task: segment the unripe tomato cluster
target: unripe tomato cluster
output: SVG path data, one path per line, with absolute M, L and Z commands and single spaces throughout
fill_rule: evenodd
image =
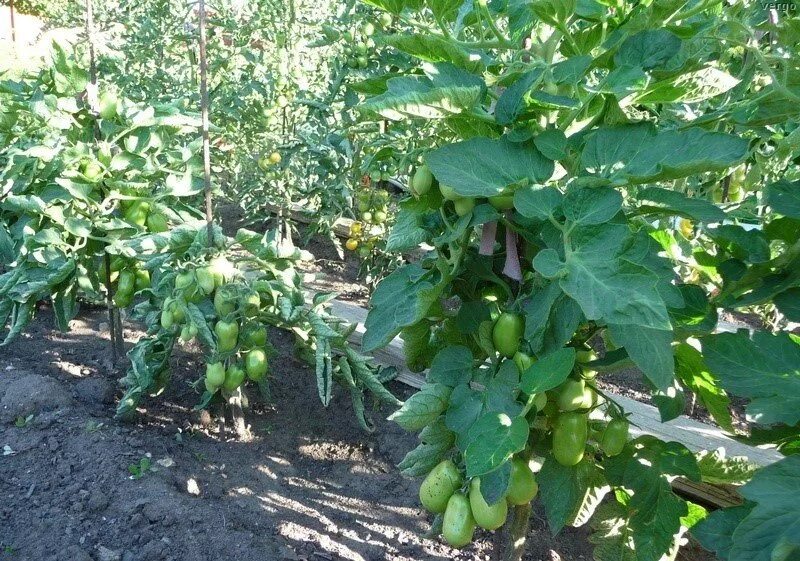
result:
M 149 271 L 140 267 L 137 262 L 120 257 L 114 257 L 110 263 L 110 268 L 111 274 L 110 279 L 114 289 L 113 301 L 116 307 L 123 308 L 130 306 L 136 293 L 150 287 L 150 276 Z M 106 269 L 104 263 L 100 263 L 99 275 L 102 282 L 105 283 L 106 279 Z
M 368 186 L 359 190 L 357 194 L 357 207 L 361 221 L 354 221 L 350 228 L 349 237 L 345 245 L 349 251 L 358 251 L 361 257 L 367 257 L 388 231 L 388 215 L 390 196 L 385 189 L 373 189 Z
M 239 271 L 225 256 L 217 256 L 201 266 L 187 267 L 175 276 L 173 295 L 164 301 L 161 314 L 161 328 L 175 332 L 180 331 L 180 341 L 189 342 L 198 335 L 198 326 L 187 312 L 187 303 L 199 304 L 206 299 L 214 311 L 215 319 L 208 323 L 216 345 L 211 360 L 207 363 L 204 381 L 205 389 L 212 394 L 220 390 L 227 394 L 232 393 L 248 379 L 257 382 L 263 381 L 268 371 L 268 351 L 267 332 L 258 319 L 262 303 L 261 293 L 246 284 L 236 280 Z
M 258 161 L 258 165 L 261 170 L 265 172 L 269 172 L 274 170 L 277 165 L 282 161 L 282 156 L 278 151 L 274 151 L 269 154 L 263 155 Z
M 461 468 L 451 459 L 443 460 L 427 475 L 420 489 L 420 501 L 429 512 L 443 515 L 442 535 L 447 543 L 454 547 L 461 547 L 471 542 L 476 526 L 493 531 L 505 523 L 509 506 L 528 504 L 538 493 L 538 483 L 526 459 L 531 454 L 551 455 L 555 461 L 565 466 L 577 466 L 586 454 L 600 452 L 610 457 L 621 453 L 628 439 L 629 422 L 611 406 L 605 408 L 613 416 L 609 421 L 590 419 L 589 414 L 605 402 L 593 382 L 596 375 L 590 363 L 598 358 L 589 346 L 576 346 L 576 364 L 568 378 L 552 390 L 527 396 L 527 406 L 523 413 L 535 434 L 536 447 L 526 449 L 511 459 L 510 479 L 503 498 L 493 504 L 488 503 L 481 491 L 480 478 L 473 478 L 467 485 Z M 481 330 L 491 334 L 491 346 L 494 352 L 493 362 L 501 369 L 505 361 L 512 361 L 521 377 L 537 362 L 537 358 L 528 354 L 523 347 L 525 332 L 525 317 L 507 304 L 509 294 L 498 285 L 488 285 L 478 291 L 479 297 L 490 308 L 490 319 L 485 320 Z M 473 349 L 477 358 L 486 357 L 487 351 Z M 439 331 L 447 337 L 447 319 Z M 444 315 L 439 310 L 429 315 Z
M 120 201 L 120 207 L 123 213 L 123 220 L 139 228 L 143 228 L 152 233 L 159 233 L 169 231 L 169 221 L 166 215 L 158 209 L 154 210 L 151 202 L 146 200 L 124 201 Z
M 345 31 L 342 35 L 345 44 L 344 49 L 344 54 L 346 58 L 346 63 L 350 68 L 359 69 L 365 69 L 369 66 L 370 60 L 369 54 L 375 49 L 375 41 L 371 38 L 375 32 L 375 28 L 373 24 L 369 22 L 365 22 L 357 32 Z
M 509 481 L 505 494 L 492 504 L 488 503 L 481 490 L 481 479 L 473 477 L 467 486 L 460 470 L 452 460 L 448 459 L 441 462 L 431 470 L 422 483 L 419 493 L 421 503 L 430 512 L 443 515 L 442 528 L 442 536 L 449 545 L 459 548 L 471 543 L 476 526 L 492 531 L 498 529 L 505 523 L 508 513 L 508 507 L 527 504 L 535 498 L 538 492 L 538 486 L 533 472 L 523 458 L 513 458 L 511 462 L 511 469 Z

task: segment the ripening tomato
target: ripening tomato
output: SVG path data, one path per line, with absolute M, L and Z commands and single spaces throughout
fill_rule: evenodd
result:
M 503 312 L 498 318 L 494 325 L 492 332 L 492 339 L 495 350 L 505 357 L 510 358 L 518 351 L 525 327 L 524 320 L 520 315 L 510 312 Z
M 350 229 L 350 235 L 353 236 L 357 236 L 362 233 L 363 229 L 363 225 L 361 222 L 355 221 L 351 224 Z
M 363 221 L 367 223 L 371 223 L 372 221 L 373 216 L 371 212 L 367 211 L 362 213 L 361 217 Z
M 421 165 L 415 172 L 412 178 L 411 187 L 412 193 L 419 197 L 424 195 L 429 192 L 433 184 L 434 177 L 430 170 L 426 165 Z
M 419 497 L 422 504 L 428 511 L 439 514 L 444 512 L 447 507 L 448 501 L 456 490 L 462 485 L 462 476 L 455 464 L 450 460 L 444 460 L 435 466 L 422 482 L 419 493 Z
M 223 390 L 229 393 L 231 393 L 241 386 L 245 378 L 245 372 L 239 365 L 232 365 L 228 367 L 223 384 Z
M 678 224 L 678 228 L 682 235 L 687 239 L 691 239 L 694 230 L 694 226 L 692 221 L 685 218 L 681 218 Z
M 627 441 L 629 429 L 629 424 L 627 420 L 623 419 L 614 419 L 609 422 L 602 435 L 600 446 L 604 453 L 608 456 L 614 456 L 619 454 L 623 449 Z
M 358 247 L 358 240 L 351 238 L 346 241 L 345 247 L 350 251 L 355 251 Z
M 559 387 L 558 392 L 557 403 L 560 410 L 565 411 L 573 411 L 584 407 L 585 389 L 585 383 L 582 379 L 578 380 L 568 379 Z
M 282 158 L 280 153 L 276 151 L 274 151 L 269 155 L 268 160 L 271 164 L 277 164 L 281 162 Z
M 474 209 L 475 205 L 475 198 L 458 198 L 453 202 L 456 213 L 459 216 L 464 216 L 469 213 Z
M 256 382 L 262 380 L 266 374 L 268 369 L 268 361 L 266 352 L 261 349 L 252 349 L 247 354 L 245 358 L 245 369 L 248 378 Z
M 455 493 L 450 498 L 444 512 L 442 527 L 442 535 L 447 543 L 452 547 L 459 548 L 469 544 L 472 540 L 475 528 L 475 521 L 470 508 L 470 502 L 464 494 L 460 493 Z
M 207 382 L 215 387 L 220 387 L 224 383 L 225 377 L 225 370 L 224 366 L 220 361 L 215 363 L 210 363 L 206 365 L 206 375 L 205 375 Z
M 508 488 L 506 494 L 506 499 L 509 504 L 516 505 L 522 505 L 527 504 L 534 499 L 538 492 L 538 486 L 534 475 L 527 462 L 520 458 L 514 458 L 511 462 L 511 473 Z
M 220 352 L 227 352 L 236 348 L 238 337 L 239 327 L 237 322 L 233 321 L 218 321 L 214 328 L 215 333 L 217 336 L 217 347 Z
M 586 415 L 575 412 L 561 413 L 556 420 L 553 432 L 553 457 L 561 464 L 565 466 L 572 466 L 577 464 L 583 459 L 588 433 L 588 425 Z
M 502 526 L 507 518 L 508 506 L 507 502 L 501 497 L 495 504 L 489 505 L 484 498 L 480 490 L 480 478 L 475 478 L 470 482 L 469 500 L 472 514 L 477 525 L 488 530 L 494 530 Z

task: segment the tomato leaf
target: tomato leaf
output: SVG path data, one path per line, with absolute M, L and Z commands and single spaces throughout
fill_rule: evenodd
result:
M 363 340 L 363 350 L 368 352 L 386 345 L 405 327 L 413 324 L 422 319 L 441 292 L 442 287 L 432 282 L 433 275 L 418 265 L 412 264 L 398 269 L 384 279 L 374 292 L 370 301 L 371 307 L 365 323 L 366 331 Z
M 730 400 L 724 390 L 720 387 L 718 379 L 710 373 L 700 352 L 687 343 L 681 343 L 675 347 L 676 375 L 687 388 L 694 392 L 719 426 L 730 433 L 734 433 L 731 414 L 729 409 Z
M 562 383 L 569 375 L 575 365 L 575 349 L 571 347 L 565 347 L 543 357 L 532 365 L 523 373 L 520 388 L 529 395 L 553 389 Z
M 610 489 L 594 463 L 587 457 L 575 466 L 563 466 L 554 459 L 552 455 L 548 455 L 537 477 L 540 487 L 540 495 L 551 532 L 556 535 L 567 524 L 578 526 L 585 524 L 592 515 L 599 504 Z
M 401 408 L 389 416 L 387 419 L 395 422 L 408 431 L 417 431 L 432 423 L 437 417 L 447 409 L 452 388 L 441 384 L 427 384 L 420 390 L 405 401 Z
M 404 458 L 397 466 L 405 476 L 418 477 L 426 474 L 444 459 L 445 455 L 452 447 L 454 443 L 454 434 L 444 426 L 444 422 L 440 419 L 424 428 L 419 436 L 421 443 L 414 449 L 408 452 Z
M 651 186 L 637 192 L 634 197 L 642 203 L 640 210 L 687 217 L 702 222 L 720 222 L 726 218 L 725 212 L 709 201 L 702 199 L 690 198 L 677 191 Z
M 552 175 L 554 168 L 554 162 L 544 157 L 536 148 L 532 142 L 514 143 L 506 139 L 473 138 L 468 140 L 447 145 L 430 152 L 426 158 L 426 162 L 439 182 L 453 188 L 458 195 L 466 197 L 487 197 L 499 194 L 510 186 L 542 183 Z
M 438 352 L 434 358 L 427 376 L 428 383 L 436 383 L 451 387 L 455 387 L 468 382 L 472 378 L 473 358 L 471 351 L 467 347 L 461 346 L 448 346 Z
M 582 188 L 570 187 L 567 191 L 563 201 L 564 213 L 567 219 L 577 224 L 592 225 L 608 222 L 622 209 L 622 195 L 614 189 L 609 187 Z
M 482 476 L 480 480 L 480 492 L 486 502 L 490 505 L 495 504 L 501 500 L 505 500 L 505 495 L 510 481 L 511 469 L 511 462 L 506 462 L 498 468 Z
M 624 347 L 630 357 L 658 390 L 668 390 L 674 378 L 674 362 L 672 350 L 673 332 L 669 330 L 659 329 L 638 325 L 628 325 L 609 323 L 608 327 L 615 342 Z
M 618 185 L 647 183 L 656 181 L 682 178 L 695 173 L 725 170 L 745 158 L 749 145 L 748 140 L 724 133 L 710 132 L 697 128 L 657 132 L 653 126 L 648 124 L 636 124 L 596 129 L 588 135 L 581 157 L 581 165 L 592 174 L 611 179 Z
M 777 182 L 768 185 L 765 190 L 765 197 L 767 202 L 775 212 L 791 218 L 800 218 L 800 181 L 790 182 L 786 179 L 782 179 Z
M 704 358 L 709 369 L 720 380 L 720 385 L 731 393 L 752 400 L 746 407 L 748 418 L 759 424 L 771 424 L 782 423 L 792 426 L 800 423 L 800 345 L 787 333 L 770 334 L 765 332 L 755 332 L 751 339 L 747 331 L 741 330 L 735 333 L 723 333 L 707 336 L 701 340 Z
M 515 192 L 514 199 L 514 206 L 525 217 L 541 220 L 545 220 L 555 215 L 563 200 L 563 196 L 556 188 L 548 187 L 529 186 L 520 188 Z
M 493 413 L 489 412 L 479 418 L 471 428 L 469 432 L 469 443 L 464 453 L 467 470 L 467 477 L 479 476 L 494 470 L 511 458 L 513 454 L 522 450 L 527 442 L 529 430 L 528 421 L 523 417 L 517 417 L 513 419 L 504 413 Z
M 800 456 L 794 455 L 761 469 L 754 475 L 752 480 L 741 488 L 741 494 L 755 505 L 736 527 L 733 533 L 727 561 L 769 561 L 775 559 L 792 559 L 788 554 L 794 549 L 795 556 L 800 548 L 800 504 L 797 499 L 800 488 Z M 740 510 L 731 515 L 712 515 L 708 524 L 702 523 L 698 529 L 698 536 L 721 526 L 727 526 L 726 532 L 745 510 L 740 506 Z M 724 542 L 718 545 L 725 546 Z

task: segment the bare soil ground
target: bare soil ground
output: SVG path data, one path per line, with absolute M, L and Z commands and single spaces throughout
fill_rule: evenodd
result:
M 148 399 L 132 422 L 114 420 L 115 401 L 120 395 L 115 378 L 107 373 L 107 341 L 97 335 L 106 318 L 103 310 L 89 310 L 74 321 L 70 334 L 53 331 L 50 311 L 44 307 L 28 332 L 0 353 L 0 487 L 0 559 L 24 561 L 137 561 L 276 560 L 487 560 L 491 546 L 488 534 L 479 533 L 474 544 L 459 551 L 422 536 L 431 522 L 417 502 L 418 481 L 402 477 L 395 467 L 416 439 L 385 420 L 387 410 L 372 413 L 379 429 L 368 436 L 357 427 L 347 395 L 337 395 L 327 410 L 319 404 L 312 370 L 293 356 L 290 336 L 276 330 L 271 337 L 281 353 L 275 359 L 271 402 L 253 396 L 247 415 L 256 439 L 245 444 L 219 434 L 216 422 L 191 410 L 200 395 L 189 385 L 201 375 L 202 365 L 191 349 L 176 353 L 171 388 L 158 398 Z M 553 538 L 546 529 L 542 513 L 536 512 L 526 560 L 590 560 L 591 555 L 585 529 L 568 529 Z M 148 457 L 154 469 L 133 480 L 128 468 Z M 130 343 L 143 334 L 131 327 L 124 333 Z M 391 389 L 403 398 L 408 390 L 398 384 Z

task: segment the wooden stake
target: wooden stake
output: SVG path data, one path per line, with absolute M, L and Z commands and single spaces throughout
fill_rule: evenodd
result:
M 207 224 L 208 246 L 212 248 L 214 244 L 213 225 L 212 190 L 211 184 L 209 122 L 209 116 L 208 71 L 206 45 L 207 41 L 206 34 L 206 15 L 205 0 L 199 0 L 199 24 L 200 82 L 203 158 L 205 203 L 205 212 Z
M 93 130 L 93 137 L 96 144 L 100 139 L 100 133 L 98 121 L 99 108 L 96 61 L 94 43 L 94 25 L 92 0 L 86 0 L 85 6 L 86 18 L 85 25 L 89 50 L 89 68 L 90 82 L 86 89 L 87 101 L 91 112 L 94 117 Z M 106 275 L 104 283 L 106 290 L 106 304 L 109 320 L 109 331 L 113 368 L 117 365 L 120 358 L 124 353 L 124 343 L 122 335 L 122 328 L 119 310 L 114 306 L 112 298 L 112 290 L 110 254 L 104 253 L 104 267 Z M 105 197 L 105 191 L 104 182 L 100 183 L 101 194 Z
M 10 0 L 9 6 L 10 8 L 10 23 L 11 29 L 12 47 L 16 52 L 16 40 L 15 17 L 15 4 L 14 0 Z

